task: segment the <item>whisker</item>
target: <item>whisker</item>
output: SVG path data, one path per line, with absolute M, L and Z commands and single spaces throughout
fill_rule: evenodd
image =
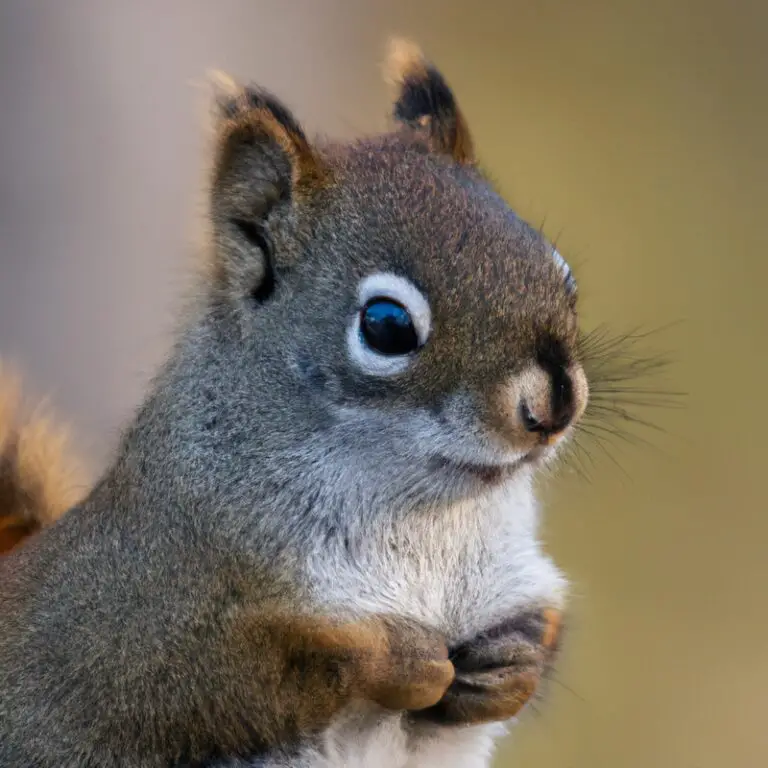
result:
M 593 479 L 584 465 L 583 456 L 588 456 L 591 463 L 594 464 L 588 451 L 581 443 L 575 435 L 568 445 L 564 459 L 564 463 L 572 467 L 582 479 L 591 484 Z
M 581 334 L 576 348 L 588 379 L 590 391 L 585 414 L 575 430 L 581 438 L 577 443 L 577 454 L 586 455 L 585 443 L 593 443 L 628 478 L 627 473 L 617 459 L 617 443 L 660 449 L 647 433 L 667 435 L 668 431 L 655 417 L 659 411 L 682 408 L 685 394 L 676 388 L 664 388 L 661 378 L 674 362 L 670 356 L 648 351 L 649 342 L 680 323 L 676 321 L 656 328 L 647 329 L 636 327 L 624 333 L 614 333 L 603 324 Z M 594 466 L 594 457 L 589 456 L 590 463 Z
M 587 422 L 579 426 L 587 435 L 594 436 L 595 431 L 606 434 L 621 440 L 630 445 L 641 445 L 652 448 L 655 447 L 653 443 L 639 435 L 628 431 L 624 431 L 607 424 L 599 424 L 592 422 Z
M 607 442 L 609 447 L 614 447 L 610 440 L 595 433 L 590 435 L 600 449 L 626 478 L 630 479 L 629 475 L 619 462 L 615 455 L 606 446 Z
M 583 703 L 587 703 L 587 701 L 584 697 L 579 694 L 572 688 L 563 682 L 552 673 L 547 676 L 547 679 L 555 683 L 565 690 L 572 694 L 576 698 Z

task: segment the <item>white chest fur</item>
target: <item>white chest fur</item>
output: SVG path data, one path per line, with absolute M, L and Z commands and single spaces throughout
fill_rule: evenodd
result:
M 529 478 L 524 476 L 478 502 L 462 503 L 443 510 L 432 510 L 400 522 L 383 524 L 378 531 L 367 531 L 365 548 L 345 548 L 344 552 L 318 551 L 308 569 L 318 602 L 338 608 L 375 612 L 387 611 L 411 617 L 443 631 L 452 645 L 472 638 L 481 631 L 530 607 L 561 607 L 567 583 L 542 550 L 537 539 L 537 509 Z M 431 731 L 420 738 L 407 735 L 399 716 L 383 716 L 379 713 L 356 713 L 339 721 L 328 731 L 323 755 L 309 754 L 300 765 L 315 768 L 385 768 L 451 768 L 481 768 L 489 764 L 494 740 L 503 729 L 498 726 Z

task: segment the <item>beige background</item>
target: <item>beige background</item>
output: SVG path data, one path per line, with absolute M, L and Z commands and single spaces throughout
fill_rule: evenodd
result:
M 748 1 L 499 0 L 492 2 L 293 2 L 1 0 L 0 25 L 0 350 L 23 364 L 32 385 L 70 415 L 95 466 L 99 465 L 164 350 L 182 270 L 191 253 L 202 156 L 200 93 L 192 86 L 214 65 L 257 80 L 283 95 L 311 128 L 342 135 L 384 127 L 388 104 L 376 62 L 388 33 L 403 32 L 421 42 L 451 80 L 473 125 L 482 155 L 521 214 L 545 226 L 577 268 L 587 326 L 605 321 L 616 331 L 681 322 L 653 340 L 654 348 L 673 353 L 674 365 L 663 386 L 687 391 L 684 408 L 651 413 L 668 434 L 648 434 L 654 447 L 591 444 L 590 482 L 565 467 L 548 491 L 547 541 L 575 582 L 572 630 L 549 697 L 527 716 L 498 763 L 555 768 L 757 768 L 768 765 L 768 647 L 765 468 L 768 247 L 768 97 L 768 4 Z

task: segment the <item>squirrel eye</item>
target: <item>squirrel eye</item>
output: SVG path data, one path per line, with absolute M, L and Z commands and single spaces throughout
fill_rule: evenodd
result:
M 348 317 L 346 343 L 349 359 L 357 369 L 368 376 L 383 377 L 397 376 L 407 370 L 414 362 L 418 353 L 429 339 L 431 332 L 431 312 L 427 296 L 405 276 L 383 271 L 365 276 L 358 285 L 354 310 Z
M 360 324 L 360 333 L 365 343 L 374 351 L 383 355 L 406 355 L 418 349 L 419 345 L 419 338 L 411 316 L 405 307 L 392 299 L 376 297 L 368 301 L 361 311 Z

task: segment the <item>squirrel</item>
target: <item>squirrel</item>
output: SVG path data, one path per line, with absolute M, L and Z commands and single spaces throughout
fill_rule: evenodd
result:
M 543 235 L 513 212 L 480 168 L 467 123 L 445 78 L 414 44 L 394 41 L 387 70 L 396 90 L 391 131 L 345 143 L 309 139 L 286 105 L 258 86 L 219 82 L 209 198 L 210 246 L 201 295 L 103 475 L 64 515 L 60 501 L 28 500 L 48 510 L 0 560 L 0 764 L 5 768 L 156 767 L 477 768 L 489 765 L 495 741 L 531 698 L 558 651 L 568 581 L 541 548 L 533 483 L 537 469 L 554 457 L 585 411 L 589 385 L 579 358 L 576 284 L 568 264 Z M 2 441 L 6 481 L 21 486 L 16 438 Z M 5 520 L 34 520 L 16 494 L 0 495 Z

